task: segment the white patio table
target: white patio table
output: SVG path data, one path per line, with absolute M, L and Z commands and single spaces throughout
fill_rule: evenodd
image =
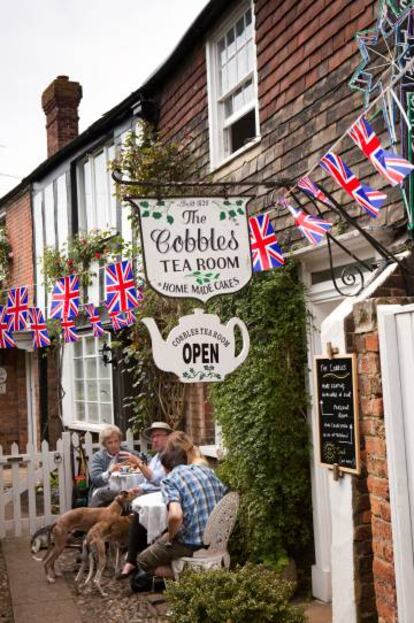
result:
M 133 511 L 138 513 L 140 522 L 147 530 L 147 540 L 148 544 L 152 543 L 167 527 L 168 515 L 166 506 L 162 499 L 162 495 L 160 491 L 156 492 L 145 494 L 139 496 L 133 500 L 131 506 Z

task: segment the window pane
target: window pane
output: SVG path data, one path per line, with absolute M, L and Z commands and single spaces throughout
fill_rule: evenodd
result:
M 88 421 L 91 422 L 98 422 L 99 420 L 99 416 L 98 405 L 95 403 L 86 403 L 88 412 Z
M 245 84 L 244 91 L 244 101 L 246 105 L 248 103 L 254 99 L 254 92 L 252 79 Z
M 75 396 L 77 400 L 83 400 L 85 399 L 84 390 L 84 382 L 82 381 L 76 381 L 75 384 Z
M 81 359 L 75 359 L 74 362 L 74 366 L 75 378 L 80 379 L 82 379 L 84 375 L 83 362 Z
M 240 88 L 234 93 L 233 100 L 233 105 L 234 111 L 236 111 L 242 108 L 244 103 L 243 91 L 244 90 Z
M 102 404 L 101 407 L 101 422 L 104 423 L 111 423 L 112 421 L 112 405 L 110 404 Z
M 88 355 L 94 355 L 96 351 L 95 350 L 95 338 L 93 337 L 88 337 L 84 339 L 85 347 L 85 354 Z
M 104 152 L 102 152 L 94 158 L 95 182 L 96 212 L 96 220 L 95 227 L 104 228 L 111 225 L 108 210 L 108 202 L 107 169 L 106 161 Z
M 245 48 L 246 58 L 246 63 L 247 71 L 251 71 L 253 68 L 253 50 L 252 45 L 248 44 Z
M 87 399 L 90 401 L 98 401 L 97 382 L 95 381 L 88 381 L 86 382 L 87 390 Z
M 233 111 L 233 99 L 231 96 L 224 102 L 225 110 L 225 116 L 226 118 L 232 115 Z
M 55 230 L 54 198 L 53 183 L 51 183 L 45 188 L 44 199 L 45 223 L 46 245 L 50 246 L 54 246 L 56 241 Z
M 249 25 L 251 28 L 252 21 L 252 17 L 251 10 L 250 8 L 246 11 L 245 15 L 245 19 L 246 29 L 248 29 Z
M 111 386 L 109 381 L 101 381 L 99 385 L 100 389 L 99 394 L 99 401 L 102 402 L 109 402 L 111 399 Z
M 85 408 L 83 403 L 79 402 L 77 403 L 76 404 L 76 418 L 77 420 L 84 421 L 85 419 Z
M 245 41 L 245 32 L 244 21 L 244 17 L 241 17 L 236 24 L 236 45 L 237 49 L 240 49 L 243 45 Z
M 228 66 L 228 89 L 232 88 L 236 85 L 237 81 L 237 61 L 236 57 L 234 57 L 229 61 Z
M 221 88 L 220 93 L 223 94 L 227 91 L 228 91 L 229 86 L 228 85 L 228 73 L 227 66 L 225 66 L 220 73 L 220 84 Z
M 74 356 L 77 357 L 82 357 L 82 341 L 80 340 L 79 342 L 75 342 L 74 345 Z
M 218 53 L 219 63 L 221 66 L 225 65 L 226 61 L 226 51 L 224 38 L 218 42 Z
M 85 214 L 85 220 L 88 227 L 94 226 L 94 215 L 92 199 L 92 191 L 91 168 L 90 163 L 88 160 L 84 165 L 83 169 L 84 185 L 84 192 Z
M 247 142 L 256 136 L 255 111 L 252 110 L 234 123 L 231 127 L 230 133 L 231 137 L 231 145 L 230 149 L 232 153 L 244 146 Z
M 227 58 L 229 58 L 233 55 L 235 54 L 236 48 L 234 29 L 232 28 L 233 29 L 229 30 L 226 36 L 227 52 Z
M 97 375 L 96 374 L 96 360 L 94 359 L 87 359 L 86 362 L 86 378 L 91 379 L 95 379 Z
M 110 377 L 110 365 L 105 366 L 103 362 L 101 357 L 99 357 L 98 362 L 98 377 L 102 379 L 102 378 L 105 379 Z

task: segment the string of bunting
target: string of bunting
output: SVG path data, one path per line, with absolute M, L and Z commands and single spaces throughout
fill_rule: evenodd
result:
M 337 184 L 372 218 L 377 218 L 387 198 L 386 193 L 374 189 L 360 181 L 340 155 L 336 154 L 336 148 L 347 135 L 361 151 L 365 157 L 388 184 L 402 187 L 405 178 L 413 172 L 414 165 L 396 152 L 384 149 L 378 137 L 366 117 L 367 111 L 361 114 L 324 156 L 277 201 L 278 205 L 290 212 L 297 227 L 310 244 L 315 245 L 320 244 L 333 225 L 319 217 L 294 208 L 289 202 L 288 197 L 296 188 L 307 196 L 331 208 L 331 202 L 309 175 L 318 165 L 334 179 Z M 267 270 L 283 266 L 284 262 L 283 254 L 270 220 L 271 208 L 268 212 L 249 218 L 249 224 L 252 249 L 254 248 L 253 266 L 255 270 Z M 402 71 L 394 77 L 386 90 L 390 90 L 414 65 L 413 57 Z M 370 103 L 370 110 L 384 94 L 384 89 L 382 94 Z
M 28 286 L 22 286 L 9 289 L 6 306 L 0 306 L 0 349 L 12 348 L 17 347 L 13 334 L 19 331 L 31 330 L 34 349 L 50 346 L 50 339 L 47 326 L 43 312 L 39 307 L 30 307 Z M 135 284 L 131 260 L 126 260 L 109 264 L 105 268 L 105 305 L 114 330 L 118 331 L 135 323 L 135 311 L 139 306 L 143 298 L 142 289 Z M 76 327 L 76 319 L 79 313 L 80 303 L 79 278 L 77 274 L 72 274 L 59 278 L 54 284 L 51 295 L 51 303 L 48 318 L 60 321 L 64 343 L 75 342 L 79 340 Z M 95 337 L 103 336 L 104 330 L 100 316 L 94 303 L 88 303 L 83 306 Z

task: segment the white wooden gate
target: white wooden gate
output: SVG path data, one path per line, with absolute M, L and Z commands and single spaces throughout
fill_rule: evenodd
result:
M 79 437 L 77 433 L 64 432 L 56 445 L 56 450 L 50 450 L 47 441 L 42 442 L 40 451 L 36 451 L 29 443 L 22 453 L 16 444 L 12 445 L 10 455 L 5 455 L 0 445 L 0 538 L 13 535 L 20 536 L 24 533 L 33 534 L 36 530 L 53 522 L 61 514 L 71 508 L 72 501 L 73 465 L 77 465 L 76 459 Z M 92 442 L 92 435 L 88 431 L 84 437 L 84 448 L 89 464 L 94 452 L 99 448 L 99 444 Z M 127 430 L 125 446 L 130 450 L 139 450 L 144 446 L 143 442 L 134 441 L 132 430 Z
M 384 404 L 384 413 L 389 475 L 391 511 L 399 623 L 412 623 L 414 619 L 414 443 L 414 305 L 407 306 L 378 306 L 378 319 Z

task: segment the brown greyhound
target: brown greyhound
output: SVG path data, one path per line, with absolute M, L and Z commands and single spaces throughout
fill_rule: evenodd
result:
M 97 555 L 97 567 L 95 576 L 93 582 L 103 597 L 108 596 L 103 590 L 100 583 L 103 571 L 106 565 L 106 543 L 116 547 L 115 570 L 116 573 L 118 565 L 120 548 L 127 544 L 128 532 L 133 516 L 133 514 L 126 516 L 122 516 L 107 518 L 95 524 L 89 531 L 83 542 L 82 563 L 75 580 L 77 584 L 81 580 L 89 556 L 89 571 L 84 584 L 86 586 L 90 581 L 93 575 L 94 569 L 94 557 L 93 550 L 95 550 Z
M 108 507 L 102 508 L 79 508 L 68 511 L 61 516 L 54 525 L 52 524 L 50 533 L 54 541 L 54 545 L 48 551 L 43 562 L 47 579 L 51 583 L 55 581 L 56 573 L 54 567 L 55 562 L 64 549 L 68 539 L 71 533 L 76 530 L 88 532 L 93 525 L 101 521 L 110 521 L 119 517 L 123 509 L 125 503 L 136 497 L 136 493 L 132 493 L 124 491 L 118 495 Z

